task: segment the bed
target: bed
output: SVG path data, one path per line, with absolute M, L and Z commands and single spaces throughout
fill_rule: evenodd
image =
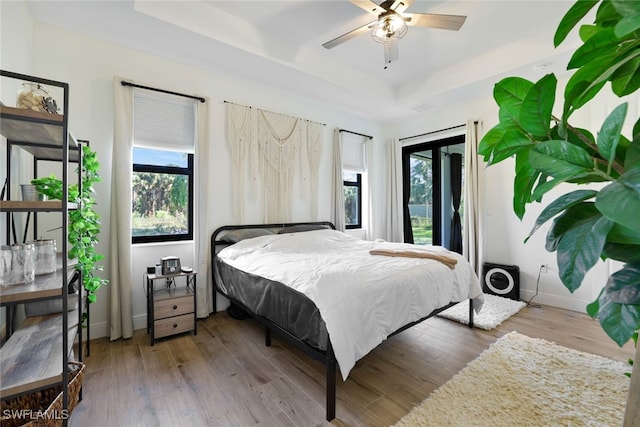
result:
M 330 222 L 280 224 L 232 225 L 218 228 L 211 236 L 214 298 L 217 291 L 265 326 L 265 343 L 270 346 L 272 330 L 326 366 L 326 417 L 329 421 L 335 418 L 336 375 L 338 370 L 345 380 L 357 361 L 386 339 L 464 300 L 469 300 L 470 326 L 473 327 L 473 314 L 481 309 L 483 301 L 482 290 L 473 269 L 463 257 L 440 247 L 427 247 L 381 241 L 365 241 L 337 231 Z

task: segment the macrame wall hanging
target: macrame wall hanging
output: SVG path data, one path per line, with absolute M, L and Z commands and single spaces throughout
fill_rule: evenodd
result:
M 303 119 L 227 102 L 227 141 L 231 152 L 232 166 L 233 219 L 241 224 L 245 220 L 245 200 L 263 199 L 263 221 L 270 223 L 288 222 L 293 221 L 294 201 L 304 203 L 308 208 L 308 220 L 316 220 L 318 207 L 318 171 L 322 148 L 322 137 L 323 125 Z

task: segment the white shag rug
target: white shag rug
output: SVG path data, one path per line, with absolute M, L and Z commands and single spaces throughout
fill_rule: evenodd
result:
M 601 427 L 622 425 L 630 380 L 623 374 L 630 371 L 630 367 L 625 363 L 566 348 L 547 341 L 512 332 L 499 339 L 446 383 L 433 392 L 429 397 L 398 422 L 394 427 L 424 426 L 445 427 L 585 426 Z
M 484 294 L 485 300 L 480 313 L 474 313 L 474 327 L 486 330 L 490 330 L 496 327 L 526 306 L 526 302 L 518 301 L 490 294 Z M 464 301 L 438 314 L 437 316 L 445 318 L 468 325 L 469 317 L 469 305 L 468 301 Z

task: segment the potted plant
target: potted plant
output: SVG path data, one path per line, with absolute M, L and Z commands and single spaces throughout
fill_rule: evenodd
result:
M 598 4 L 594 24 L 580 26 L 579 34 L 583 44 L 573 54 L 568 65 L 568 70 L 575 70 L 567 82 L 561 113 L 554 115 L 557 79 L 554 74 L 549 74 L 534 82 L 516 77 L 505 78 L 495 85 L 493 94 L 499 109 L 499 123 L 482 138 L 478 150 L 490 166 L 515 155 L 515 171 L 513 208 L 519 219 L 523 218 L 527 204 L 540 201 L 547 192 L 562 183 L 583 184 L 601 183 L 600 189 L 575 187 L 545 207 L 537 219 L 529 237 L 543 224 L 553 220 L 546 239 L 546 250 L 556 252 L 560 277 L 564 285 L 572 292 L 580 286 L 587 272 L 602 258 L 622 262 L 622 268 L 611 275 L 596 301 L 587 306 L 588 314 L 598 319 L 605 332 L 621 346 L 631 339 L 637 341 L 640 318 L 640 120 L 634 117 L 633 133 L 628 137 L 621 134 L 628 110 L 627 103 L 622 103 L 612 111 L 596 132 L 572 126 L 569 121 L 573 113 L 591 101 L 602 88 L 610 86 L 615 95 L 622 97 L 636 92 L 640 86 L 640 2 L 613 0 L 578 0 L 568 11 L 559 24 L 554 37 L 554 46 L 560 45 L 577 24 Z M 638 385 L 638 350 L 636 350 L 636 365 L 632 380 L 632 389 Z M 637 408 L 630 408 L 630 398 L 627 408 L 627 416 L 639 417 Z
M 95 192 L 93 185 L 101 179 L 98 172 L 100 166 L 96 154 L 87 146 L 83 146 L 82 151 L 82 167 L 81 176 L 82 184 L 79 191 L 78 185 L 71 185 L 68 190 L 68 201 L 76 204 L 77 208 L 69 211 L 68 234 L 68 240 L 70 247 L 67 256 L 71 259 L 78 259 L 75 268 L 81 275 L 83 285 L 87 293 L 87 300 L 91 303 L 96 301 L 96 293 L 102 285 L 107 284 L 107 280 L 103 279 L 95 274 L 95 271 L 102 271 L 102 266 L 98 264 L 104 257 L 96 252 L 96 247 L 101 229 L 100 216 L 93 210 L 96 203 L 94 196 Z M 62 182 L 53 175 L 35 179 L 30 182 L 35 185 L 38 191 L 51 199 L 62 200 Z

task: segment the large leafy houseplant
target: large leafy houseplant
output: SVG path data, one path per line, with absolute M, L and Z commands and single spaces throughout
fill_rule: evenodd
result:
M 560 277 L 564 285 L 572 292 L 580 286 L 587 272 L 602 258 L 622 262 L 622 268 L 610 276 L 597 300 L 587 306 L 587 313 L 597 318 L 608 335 L 621 346 L 632 338 L 637 340 L 637 331 L 640 327 L 640 119 L 635 118 L 632 135 L 625 137 L 622 132 L 628 110 L 627 102 L 622 103 L 611 111 L 595 134 L 588 130 L 572 126 L 569 121 L 573 113 L 588 103 L 609 83 L 614 94 L 621 97 L 634 93 L 640 86 L 640 2 L 612 0 L 578 0 L 568 11 L 559 24 L 553 42 L 557 48 L 573 29 L 598 4 L 593 24 L 580 26 L 579 33 L 582 44 L 573 54 L 567 68 L 574 71 L 564 88 L 564 103 L 560 114 L 554 116 L 557 80 L 555 74 L 549 74 L 534 82 L 518 77 L 505 78 L 494 86 L 494 98 L 499 107 L 499 123 L 481 139 L 479 152 L 488 164 L 495 164 L 515 155 L 515 171 L 513 208 L 519 219 L 523 218 L 527 204 L 541 201 L 545 194 L 562 183 L 582 184 L 601 183 L 583 188 L 577 186 L 547 205 L 537 219 L 529 237 L 545 223 L 552 220 L 546 239 L 546 250 L 556 252 Z
M 68 189 L 68 201 L 76 204 L 76 209 L 69 210 L 68 235 L 68 242 L 70 246 L 68 253 L 69 259 L 76 259 L 75 269 L 81 274 L 83 285 L 87 293 L 87 300 L 92 303 L 96 301 L 96 293 L 101 286 L 108 282 L 94 273 L 103 269 L 98 263 L 103 259 L 103 255 L 96 252 L 96 246 L 99 240 L 99 235 L 101 228 L 100 218 L 93 208 L 96 203 L 94 195 L 95 193 L 93 185 L 101 180 L 98 170 L 100 166 L 95 152 L 87 146 L 83 146 L 82 154 L 81 186 L 71 185 Z M 62 188 L 62 181 L 53 175 L 46 177 L 38 178 L 31 181 L 39 192 L 46 195 L 51 199 L 62 200 L 63 193 Z

